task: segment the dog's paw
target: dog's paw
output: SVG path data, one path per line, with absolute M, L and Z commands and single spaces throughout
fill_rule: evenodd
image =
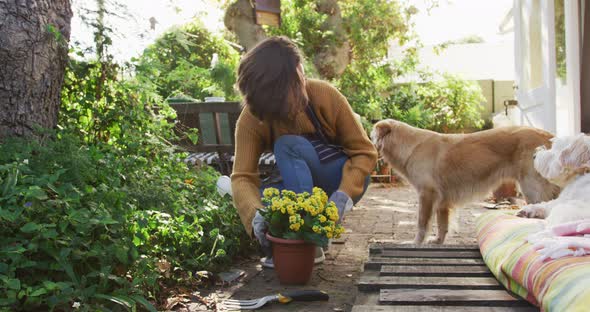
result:
M 430 244 L 435 244 L 439 245 L 444 243 L 444 238 L 440 238 L 436 237 L 438 238 L 433 238 L 428 240 L 427 243 Z
M 544 219 L 546 216 L 546 211 L 543 206 L 535 205 L 527 205 L 522 208 L 517 214 L 518 217 Z

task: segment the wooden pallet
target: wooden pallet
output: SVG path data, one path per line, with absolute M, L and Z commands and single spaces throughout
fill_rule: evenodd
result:
M 389 312 L 398 311 L 419 312 L 473 311 L 477 312 L 498 311 L 539 311 L 536 307 L 509 292 L 496 280 L 483 261 L 477 245 L 400 245 L 384 243 L 371 244 L 369 259 L 364 266 L 364 271 L 358 283 L 360 293 L 352 312 L 374 311 L 379 312 Z

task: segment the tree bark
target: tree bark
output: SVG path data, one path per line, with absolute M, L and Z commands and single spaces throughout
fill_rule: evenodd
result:
M 60 104 L 60 94 L 68 57 L 68 45 L 70 34 L 70 24 L 72 13 L 69 0 L 0 0 L 0 140 L 10 136 L 27 136 L 35 134 L 35 127 L 54 128 L 57 124 L 57 116 Z
M 338 40 L 335 44 L 327 45 L 323 46 L 321 50 L 317 52 L 314 56 L 313 62 L 316 68 L 322 77 L 326 79 L 333 79 L 338 77 L 343 73 L 350 62 L 350 45 L 348 41 L 348 36 L 344 26 L 340 8 L 338 4 L 337 0 L 316 0 L 319 13 L 328 15 L 324 24 L 322 30 L 327 31 L 332 31 Z
M 224 24 L 228 30 L 236 34 L 239 44 L 247 51 L 254 47 L 259 42 L 267 38 L 267 36 L 263 28 L 259 25 L 255 24 L 254 13 L 254 9 L 251 5 L 251 0 L 237 0 L 227 8 L 224 18 Z

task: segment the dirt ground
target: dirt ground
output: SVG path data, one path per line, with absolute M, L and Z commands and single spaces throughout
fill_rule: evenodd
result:
M 368 256 L 368 245 L 372 242 L 381 241 L 403 243 L 411 241 L 414 237 L 416 224 L 417 196 L 413 189 L 406 185 L 388 185 L 373 183 L 365 195 L 352 212 L 347 214 L 344 221 L 345 232 L 339 240 L 333 242 L 327 253 L 325 262 L 315 266 L 312 278 L 308 285 L 296 287 L 287 287 L 280 285 L 272 269 L 262 269 L 256 258 L 240 263 L 235 263 L 234 268 L 244 271 L 244 276 L 236 282 L 226 287 L 222 287 L 212 292 L 195 292 L 194 297 L 204 299 L 203 301 L 195 300 L 178 306 L 173 310 L 182 311 L 197 311 L 224 310 L 216 307 L 215 302 L 220 302 L 230 297 L 234 299 L 252 299 L 286 290 L 303 289 L 316 289 L 326 291 L 330 296 L 330 300 L 326 302 L 301 303 L 295 302 L 285 305 L 276 303 L 265 306 L 261 311 L 350 311 L 357 294 L 356 282 L 362 271 L 362 265 Z M 450 230 L 445 244 L 476 244 L 475 231 L 475 220 L 477 216 L 487 211 L 483 201 L 455 210 L 451 218 Z M 436 228 L 433 224 L 428 238 L 434 238 Z

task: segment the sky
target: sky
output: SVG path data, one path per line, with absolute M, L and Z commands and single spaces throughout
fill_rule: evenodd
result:
M 210 30 L 215 32 L 223 28 L 223 12 L 218 6 L 218 1 L 212 0 L 126 0 L 127 11 L 132 15 L 111 19 L 118 34 L 113 40 L 113 46 L 111 50 L 117 60 L 124 61 L 134 56 L 139 55 L 144 48 L 167 29 L 173 26 L 185 23 L 196 17 L 200 18 Z M 419 9 L 419 13 L 415 16 L 416 30 L 423 43 L 427 45 L 435 45 L 446 41 L 459 39 L 471 35 L 478 35 L 491 43 L 512 40 L 511 34 L 505 35 L 498 35 L 498 28 L 502 20 L 512 5 L 512 0 L 440 0 L 440 6 L 427 12 L 424 0 L 407 0 Z M 74 17 L 72 21 L 72 41 L 78 41 L 86 45 L 92 45 L 92 31 L 83 24 L 77 13 L 77 8 L 92 9 L 96 0 L 74 0 Z M 150 29 L 150 17 L 155 17 L 157 23 L 154 30 Z
M 485 42 L 492 43 L 500 42 L 513 39 L 512 34 L 504 35 L 499 35 L 499 26 L 506 15 L 512 6 L 514 0 L 440 0 L 440 6 L 428 12 L 425 5 L 424 1 L 411 1 L 419 10 L 419 14 L 415 17 L 416 25 L 416 30 L 422 41 L 427 45 L 435 45 L 450 40 L 460 39 L 470 35 L 478 35 L 484 38 Z

